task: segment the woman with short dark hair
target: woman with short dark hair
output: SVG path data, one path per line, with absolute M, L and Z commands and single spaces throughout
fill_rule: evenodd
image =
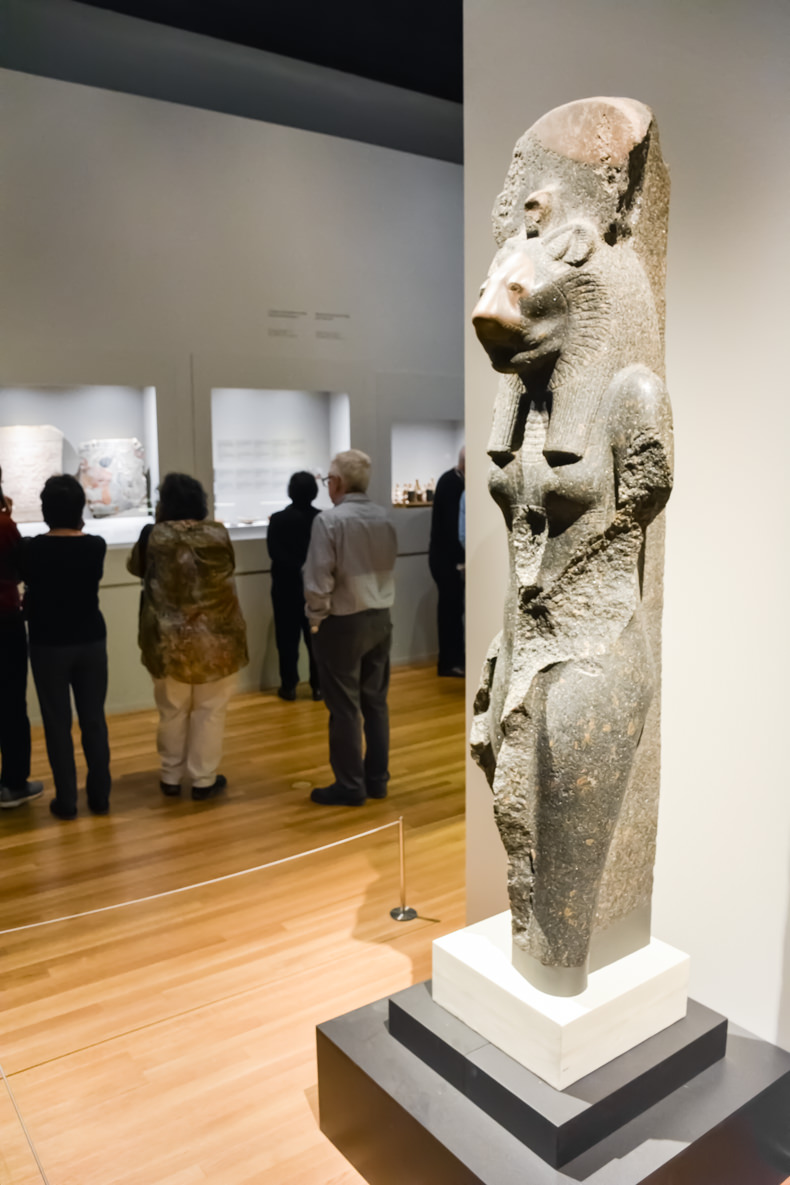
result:
M 187 474 L 168 473 L 159 487 L 158 521 L 184 521 L 188 520 L 201 521 L 206 519 L 208 511 L 208 504 L 206 492 L 199 481 Z
M 289 506 L 271 515 L 266 536 L 271 563 L 271 591 L 275 628 L 275 638 L 279 656 L 280 684 L 278 695 L 286 701 L 295 701 L 298 682 L 298 661 L 300 636 L 304 637 L 309 659 L 309 677 L 314 701 L 321 699 L 318 672 L 312 653 L 309 624 L 305 615 L 302 570 L 309 544 L 313 520 L 319 512 L 312 504 L 319 490 L 314 475 L 306 471 L 293 473 L 288 486 Z
M 4 496 L 0 483 L 0 793 L 0 808 L 12 808 L 37 797 L 44 791 L 41 781 L 30 781 L 31 733 L 26 701 L 28 658 L 27 639 L 19 592 L 21 537 L 12 516 L 13 506 L 11 498 Z
M 104 538 L 83 533 L 84 490 L 75 477 L 65 475 L 48 478 L 41 495 L 42 513 L 49 532 L 24 541 L 21 566 L 25 585 L 25 611 L 28 622 L 31 665 L 42 715 L 47 751 L 55 784 L 55 796 L 49 808 L 58 819 L 69 820 L 77 816 L 77 782 L 71 728 L 71 693 L 77 712 L 87 769 L 86 790 L 90 812 L 97 815 L 108 814 L 111 783 L 109 742 L 104 710 L 108 677 L 105 623 L 99 605 L 99 584 L 102 577 L 106 545 Z
M 127 563 L 128 570 L 144 580 L 138 637 L 142 660 L 154 680 L 154 694 L 160 717 L 157 740 L 160 763 L 160 788 L 166 796 L 179 796 L 183 778 L 190 780 L 192 799 L 198 802 L 211 798 L 223 791 L 227 779 L 218 772 L 227 706 L 236 682 L 236 672 L 247 663 L 246 630 L 233 579 L 235 559 L 232 543 L 224 524 L 207 520 L 207 498 L 201 483 L 187 474 L 171 473 L 162 480 L 155 524 L 145 527 Z

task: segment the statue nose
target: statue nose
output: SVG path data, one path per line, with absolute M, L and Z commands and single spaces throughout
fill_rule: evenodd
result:
M 521 319 L 520 300 L 526 295 L 523 285 L 513 279 L 506 281 L 487 285 L 472 313 L 472 320 L 477 328 L 478 322 L 494 321 L 512 328 L 517 326 Z
M 512 337 L 513 332 L 519 328 L 521 320 L 519 297 L 524 292 L 518 285 L 518 291 L 514 290 L 515 286 L 498 285 L 487 289 L 481 296 L 472 314 L 472 321 L 478 336 L 482 342 L 491 342 L 504 341 Z
M 485 313 L 479 313 L 475 311 L 472 320 L 478 338 L 483 345 L 491 346 L 502 345 L 510 343 L 518 326 L 515 320 L 507 320 L 497 316 Z

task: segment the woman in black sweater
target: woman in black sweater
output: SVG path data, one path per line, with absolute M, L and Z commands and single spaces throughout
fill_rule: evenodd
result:
M 26 587 L 25 608 L 29 628 L 30 660 L 43 720 L 47 750 L 55 784 L 55 798 L 49 803 L 52 814 L 65 821 L 77 817 L 77 783 L 71 729 L 72 720 L 70 690 L 73 694 L 81 732 L 82 745 L 88 769 L 86 787 L 89 810 L 96 815 L 108 814 L 111 783 L 109 743 L 104 708 L 107 689 L 106 626 L 99 607 L 98 591 L 106 550 L 104 538 L 82 533 L 85 493 L 76 478 L 66 475 L 48 478 L 41 495 L 43 517 L 50 532 L 24 541 L 22 568 Z
M 290 506 L 271 515 L 267 533 L 267 542 L 271 563 L 271 594 L 274 614 L 275 636 L 279 656 L 280 682 L 278 694 L 284 700 L 295 701 L 298 682 L 298 659 L 300 636 L 304 636 L 309 658 L 309 677 L 314 700 L 321 699 L 317 667 L 312 655 L 309 624 L 305 615 L 302 571 L 309 544 L 313 520 L 320 511 L 311 504 L 318 494 L 318 487 L 314 476 L 305 470 L 292 474 L 288 488 Z

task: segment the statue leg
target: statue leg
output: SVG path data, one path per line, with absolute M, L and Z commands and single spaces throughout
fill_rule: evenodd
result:
M 520 758 L 521 788 L 514 787 L 512 776 L 502 799 L 502 813 L 510 818 L 506 843 L 511 861 L 511 899 L 515 951 L 521 970 L 542 989 L 559 994 L 575 994 L 586 986 L 586 967 L 597 896 L 611 840 L 654 687 L 649 651 L 640 622 L 635 616 L 610 652 L 599 658 L 557 664 L 538 674 L 533 682 L 521 735 Z M 569 969 L 569 973 L 542 972 L 540 968 Z M 517 844 L 523 842 L 527 856 L 518 855 Z

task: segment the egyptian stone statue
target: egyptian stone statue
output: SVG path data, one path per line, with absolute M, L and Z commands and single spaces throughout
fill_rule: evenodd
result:
M 648 943 L 659 781 L 659 701 L 664 509 L 672 486 L 672 426 L 663 365 L 665 262 L 669 183 L 652 114 L 642 103 L 626 99 L 592 98 L 560 106 L 537 121 L 519 140 L 492 218 L 498 248 L 473 315 L 475 332 L 500 375 L 489 450 L 489 491 L 503 513 L 509 546 L 509 579 L 503 629 L 489 650 L 475 703 L 472 749 L 493 790 L 497 823 L 508 857 L 514 965 L 542 991 L 571 996 L 585 989 L 587 973 Z

